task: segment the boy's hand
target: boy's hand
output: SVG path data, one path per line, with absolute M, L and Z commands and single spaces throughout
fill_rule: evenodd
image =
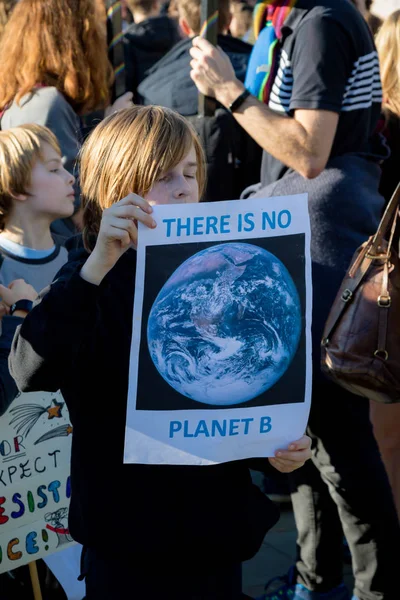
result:
M 38 294 L 36 290 L 29 284 L 28 284 L 22 279 L 18 279 L 11 282 L 8 287 L 0 284 L 0 296 L 3 303 L 9 307 L 10 307 L 15 303 L 20 300 L 29 300 L 33 301 L 37 299 Z
M 103 212 L 98 238 L 94 249 L 81 271 L 81 276 L 91 283 L 98 285 L 129 247 L 137 245 L 138 232 L 136 222 L 138 221 L 151 228 L 155 228 L 156 224 L 151 215 L 153 209 L 147 201 L 136 194 L 132 193 Z
M 271 465 L 279 471 L 283 473 L 289 473 L 303 466 L 306 461 L 311 458 L 311 440 L 306 434 L 300 439 L 291 443 L 287 449 L 277 450 L 274 458 L 270 458 L 268 459 Z

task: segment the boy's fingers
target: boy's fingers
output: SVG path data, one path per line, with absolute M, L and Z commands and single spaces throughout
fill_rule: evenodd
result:
M 109 216 L 109 222 L 112 223 L 116 219 L 127 222 L 128 224 L 139 221 L 149 227 L 154 228 L 156 224 L 151 215 L 145 212 L 141 208 L 134 206 L 120 206 L 115 209 Z
M 303 435 L 300 439 L 290 443 L 290 444 L 288 448 L 291 452 L 292 451 L 307 449 L 311 447 L 311 440 L 307 435 Z M 280 449 L 281 452 L 287 451 L 287 448 L 284 449 Z
M 308 448 L 311 446 L 311 440 L 307 435 L 303 435 L 300 439 L 293 442 L 289 445 L 289 449 L 292 450 L 300 450 Z
M 286 473 L 292 472 L 302 465 L 298 464 L 298 465 L 289 464 L 286 462 L 273 458 L 269 458 L 269 460 L 272 466 L 281 472 Z
M 135 221 L 139 221 L 145 225 L 150 228 L 154 228 L 156 227 L 156 223 L 152 217 L 148 214 L 139 209 L 137 209 L 137 213 L 134 217 Z
M 275 456 L 275 458 L 282 460 L 288 461 L 293 463 L 304 462 L 311 457 L 311 453 L 308 449 L 296 452 L 290 452 L 278 451 Z
M 143 208 L 136 205 L 129 204 L 127 205 L 115 205 L 115 208 L 109 213 L 114 219 L 114 217 L 130 219 L 137 219 L 140 215 L 145 217 L 151 221 L 152 221 L 152 217 L 150 216 L 150 212 L 144 210 Z
M 298 462 L 296 461 L 292 461 L 276 458 L 270 458 L 271 464 L 274 466 L 279 466 L 280 469 L 284 469 L 288 471 L 289 472 L 297 469 L 298 468 L 302 467 L 306 461 L 302 461 Z
M 120 206 L 131 205 L 139 207 L 146 212 L 149 213 L 153 212 L 151 205 L 142 197 L 135 193 L 130 193 L 130 194 L 118 202 L 115 206 Z
M 124 218 L 113 216 L 108 222 L 108 226 L 112 228 L 129 232 L 129 234 L 133 242 L 136 243 L 137 239 L 137 230 L 136 221 L 140 221 L 147 226 L 152 228 L 155 227 L 155 223 L 151 217 L 138 209 L 138 213 L 135 219 L 133 218 Z M 112 231 L 112 236 L 114 233 Z

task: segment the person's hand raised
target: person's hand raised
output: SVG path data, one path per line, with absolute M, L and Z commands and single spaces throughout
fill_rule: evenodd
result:
M 275 452 L 275 457 L 268 459 L 271 465 L 279 471 L 283 473 L 289 473 L 303 466 L 307 460 L 311 459 L 311 440 L 306 434 L 302 438 L 291 443 L 287 449 L 280 449 Z
M 192 79 L 201 93 L 207 96 L 214 97 L 224 105 L 229 104 L 228 99 L 233 94 L 236 98 L 243 91 L 244 87 L 242 83 L 237 79 L 233 67 L 229 58 L 220 48 L 216 48 L 206 40 L 200 37 L 193 38 L 193 44 L 190 52 L 192 59 L 190 64 L 192 69 L 190 75 Z
M 153 209 L 147 201 L 136 194 L 132 193 L 103 212 L 100 228 L 95 247 L 89 258 L 81 270 L 81 276 L 86 280 L 97 285 L 114 266 L 119 259 L 130 246 L 136 247 L 138 233 L 136 224 L 138 221 L 153 229 L 156 225 L 151 215 Z
M 114 103 L 105 109 L 105 118 L 112 114 L 118 111 L 124 109 L 133 107 L 133 92 L 127 92 L 116 99 Z

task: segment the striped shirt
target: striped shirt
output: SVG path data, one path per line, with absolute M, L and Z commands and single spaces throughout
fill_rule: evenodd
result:
M 382 103 L 382 89 L 380 75 L 378 53 L 374 50 L 355 61 L 344 91 L 341 112 L 348 112 L 354 110 L 367 109 L 371 108 L 373 103 Z M 269 107 L 275 111 L 285 113 L 290 113 L 290 106 L 293 89 L 293 73 L 291 63 L 285 50 L 282 50 L 278 69 L 271 92 L 269 103 Z
M 378 56 L 368 27 L 361 15 L 348 0 L 301 0 L 291 12 L 283 29 L 282 47 L 268 104 L 270 110 L 292 117 L 297 109 L 327 110 L 339 114 L 339 121 L 331 156 L 340 156 L 348 153 L 384 157 L 387 151 L 374 133 L 381 109 L 382 95 Z M 263 185 L 277 181 L 289 169 L 272 156 L 264 154 L 262 176 Z

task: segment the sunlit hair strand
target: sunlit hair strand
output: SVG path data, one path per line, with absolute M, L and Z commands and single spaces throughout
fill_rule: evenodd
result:
M 376 44 L 380 61 L 381 75 L 383 91 L 384 107 L 388 109 L 398 117 L 400 117 L 400 10 L 393 13 L 385 20 L 376 37 Z

